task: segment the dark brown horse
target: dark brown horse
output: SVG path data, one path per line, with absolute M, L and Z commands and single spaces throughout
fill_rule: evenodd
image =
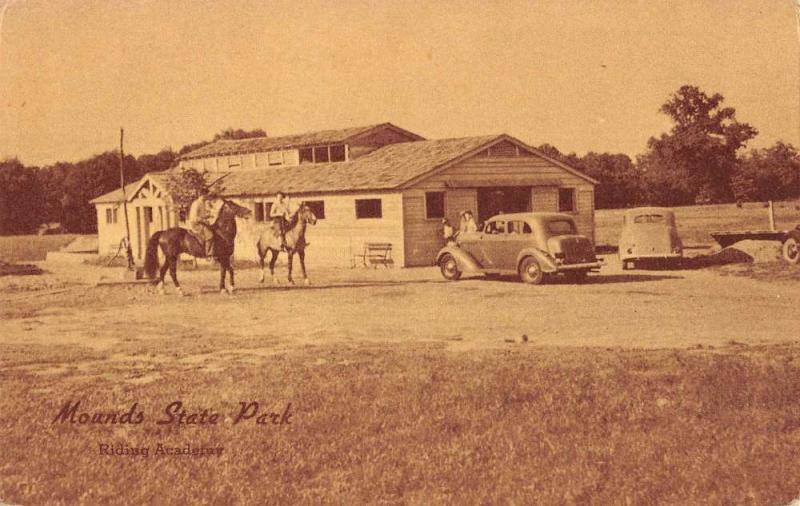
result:
M 305 238 L 307 224 L 316 224 L 317 219 L 308 205 L 302 203 L 287 224 L 285 233 L 288 258 L 288 280 L 290 284 L 295 284 L 292 277 L 293 259 L 295 252 L 298 256 L 305 284 L 309 284 L 305 264 L 305 248 L 307 244 Z M 281 241 L 279 229 L 274 225 L 261 232 L 257 241 L 257 249 L 259 262 L 261 270 L 260 283 L 265 281 L 265 264 L 264 260 L 267 252 L 271 253 L 269 267 L 273 283 L 278 284 L 278 281 L 274 274 L 274 268 L 278 255 L 281 250 Z
M 160 289 L 164 294 L 164 278 L 168 269 L 178 293 L 182 293 L 176 274 L 177 265 L 180 254 L 186 253 L 198 258 L 205 258 L 205 249 L 201 243 L 194 235 L 184 228 L 176 227 L 154 233 L 149 240 L 146 251 L 144 269 L 147 275 Z M 230 276 L 230 286 L 226 288 L 228 293 L 232 294 L 234 290 L 234 272 L 230 261 L 234 251 L 234 242 L 237 231 L 236 217 L 248 218 L 252 211 L 227 200 L 223 200 L 218 216 L 212 227 L 214 233 L 213 242 L 213 255 L 220 265 L 220 291 L 225 293 L 226 289 L 225 281 L 227 272 Z M 157 272 L 159 268 L 158 251 L 159 246 L 166 259 L 157 276 Z

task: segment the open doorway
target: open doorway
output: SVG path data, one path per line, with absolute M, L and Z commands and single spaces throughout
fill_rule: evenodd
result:
M 484 188 L 478 188 L 478 221 L 483 222 L 487 219 L 495 215 L 505 213 L 527 212 L 531 211 L 531 187 L 488 187 Z

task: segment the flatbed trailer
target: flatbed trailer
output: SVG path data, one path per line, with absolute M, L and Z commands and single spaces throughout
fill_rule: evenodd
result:
M 711 232 L 710 234 L 719 245 L 724 248 L 744 240 L 755 240 L 776 241 L 781 243 L 781 250 L 783 259 L 790 264 L 796 264 L 800 263 L 800 225 L 794 229 L 779 231 L 768 230 L 748 231 L 725 231 Z

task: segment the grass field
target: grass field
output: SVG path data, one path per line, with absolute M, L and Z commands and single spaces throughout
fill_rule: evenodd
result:
M 742 208 L 737 208 L 735 204 L 678 207 L 674 208 L 679 234 L 685 245 L 693 246 L 702 245 L 710 245 L 715 243 L 709 233 L 716 231 L 757 230 L 769 230 L 768 212 L 763 203 L 745 203 Z M 613 210 L 597 210 L 595 218 L 595 241 L 597 245 L 617 246 L 622 227 L 623 208 Z M 776 228 L 780 230 L 793 228 L 800 223 L 800 201 L 774 203 Z
M 239 340 L 224 344 L 183 336 L 119 348 L 116 355 L 64 347 L 7 347 L 2 372 L 5 395 L 0 400 L 4 454 L 0 476 L 1 499 L 22 504 L 138 504 L 187 500 L 194 504 L 692 504 L 787 504 L 799 491 L 800 410 L 796 397 L 800 384 L 797 347 L 750 348 L 732 344 L 726 349 L 651 351 L 527 347 L 467 354 L 448 352 L 439 344 L 315 346 L 266 358 L 247 354 L 247 347 L 263 346 L 263 340 Z M 67 399 L 82 399 L 86 411 L 127 411 L 135 400 L 146 417 L 141 426 L 85 426 L 50 423 Z M 279 411 L 292 402 L 291 425 L 230 424 L 239 402 L 257 401 Z M 156 425 L 168 404 L 180 398 L 191 412 L 211 408 L 229 421 L 211 426 Z M 221 457 L 173 457 L 152 455 L 157 444 L 225 447 Z M 150 447 L 150 456 L 99 456 L 98 444 Z M 241 350 L 204 363 L 184 359 L 198 353 L 210 359 L 209 348 Z M 168 356 L 172 365 L 152 376 L 158 357 Z M 73 364 L 53 370 L 52 362 Z
M 0 259 L 10 262 L 38 261 L 45 260 L 48 251 L 55 251 L 68 244 L 80 235 L 73 234 L 65 234 L 61 235 L 46 235 L 0 236 Z

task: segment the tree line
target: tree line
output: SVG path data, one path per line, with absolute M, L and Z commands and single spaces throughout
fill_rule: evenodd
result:
M 724 106 L 724 97 L 718 93 L 708 95 L 696 86 L 684 85 L 670 96 L 659 110 L 673 122 L 669 131 L 650 138 L 645 152 L 634 159 L 625 154 L 590 152 L 581 157 L 574 153 L 564 154 L 552 145 L 544 144 L 538 147 L 545 155 L 570 165 L 599 181 L 595 195 L 596 208 L 621 208 L 642 205 L 658 205 L 671 206 L 742 201 L 786 200 L 800 197 L 800 152 L 790 144 L 779 142 L 768 148 L 744 151 L 747 143 L 758 135 L 755 127 L 737 120 L 735 108 Z M 75 163 L 61 162 L 45 167 L 26 167 L 17 159 L 0 161 L 0 235 L 31 233 L 40 223 L 59 222 L 65 231 L 77 233 L 96 233 L 96 214 L 90 200 L 119 187 L 119 152 L 110 151 Z M 216 134 L 212 140 L 186 145 L 176 152 L 168 148 L 156 154 L 126 156 L 123 163 L 127 182 L 134 182 L 147 172 L 160 171 L 173 167 L 181 155 L 219 139 L 238 139 L 267 136 L 263 130 L 245 130 L 228 128 Z
M 85 234 L 97 232 L 96 211 L 90 200 L 120 187 L 119 150 L 105 152 L 77 162 L 58 162 L 52 165 L 41 167 L 24 166 L 17 158 L 0 161 L 0 235 L 11 235 L 33 233 L 43 223 L 57 222 L 65 232 Z M 166 147 L 155 154 L 146 154 L 136 157 L 126 154 L 122 162 L 126 183 L 135 182 L 147 173 L 166 170 L 175 166 L 180 155 L 220 139 L 236 139 L 267 136 L 265 132 L 259 129 L 250 131 L 227 129 L 215 135 L 214 139 L 184 146 L 178 152 Z

